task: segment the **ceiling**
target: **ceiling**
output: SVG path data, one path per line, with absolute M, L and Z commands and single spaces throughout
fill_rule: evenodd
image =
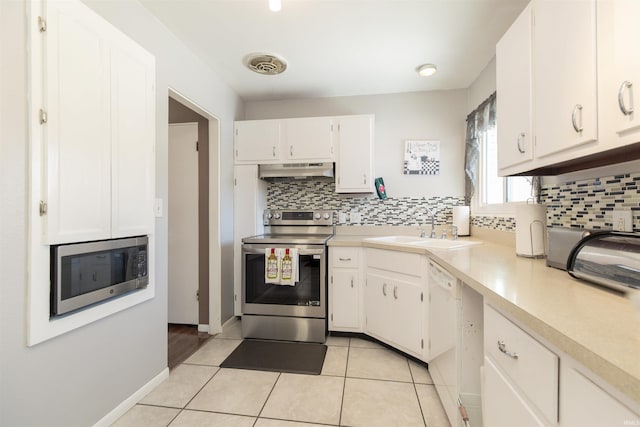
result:
M 267 0 L 141 0 L 142 4 L 162 21 L 173 33 L 206 62 L 230 86 L 246 101 L 394 93 L 467 88 L 495 55 L 495 44 L 525 6 L 529 0 L 282 0 L 281 12 L 270 12 Z M 288 67 L 282 75 L 261 75 L 248 70 L 243 63 L 250 53 L 271 53 L 286 59 Z M 435 63 L 439 69 L 435 75 L 427 78 L 417 76 L 416 68 L 423 63 Z

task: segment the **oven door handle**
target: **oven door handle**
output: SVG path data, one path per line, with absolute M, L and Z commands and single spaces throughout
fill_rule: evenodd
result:
M 313 255 L 325 255 L 325 249 L 323 248 L 318 249 L 298 248 L 298 256 Z M 253 248 L 244 246 L 242 249 L 242 253 L 253 254 L 265 254 L 266 248 Z M 291 246 L 291 248 L 295 248 L 295 246 Z M 284 248 L 286 247 L 281 247 Z

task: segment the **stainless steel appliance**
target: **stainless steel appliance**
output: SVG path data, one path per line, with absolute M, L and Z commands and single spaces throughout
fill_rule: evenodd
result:
M 580 240 L 590 234 L 591 230 L 579 228 L 559 227 L 547 228 L 548 237 L 547 238 L 548 246 L 546 262 L 548 266 L 564 270 L 566 270 L 568 257 L 572 250 Z
M 147 287 L 148 281 L 148 238 L 144 236 L 128 238 L 51 246 L 51 316 L 58 316 L 122 294 L 135 289 Z
M 567 269 L 572 276 L 589 281 L 623 292 L 640 289 L 640 234 L 609 231 L 591 234 L 580 241 L 570 254 Z
M 244 238 L 242 248 L 242 327 L 243 337 L 292 341 L 324 342 L 327 328 L 327 241 L 332 237 L 334 232 L 332 211 L 272 211 L 268 210 L 264 212 L 265 234 Z M 295 248 L 298 252 L 299 280 L 292 286 L 265 283 L 265 252 L 270 248 Z

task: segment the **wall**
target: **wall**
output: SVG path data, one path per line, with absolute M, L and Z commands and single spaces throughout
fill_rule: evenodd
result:
M 416 197 L 461 197 L 464 193 L 464 175 L 463 170 L 465 117 L 467 101 L 465 90 L 454 90 L 378 95 L 307 99 L 295 99 L 276 101 L 248 101 L 245 106 L 245 119 L 261 119 L 315 116 L 370 114 L 375 114 L 375 162 L 374 173 L 376 177 L 383 177 L 387 188 L 389 198 Z M 441 174 L 432 176 L 403 175 L 403 149 L 405 140 L 425 140 L 423 139 L 441 140 Z
M 26 247 L 27 173 L 28 169 L 26 29 L 25 0 L 0 1 L 0 121 L 0 192 L 2 199 L 0 206 L 0 371 L 0 426 L 89 426 L 95 423 L 167 367 L 167 217 L 156 219 L 156 296 L 151 300 L 32 347 L 25 346 L 26 302 Z M 233 120 L 242 117 L 242 103 L 238 96 L 218 79 L 209 68 L 188 50 L 137 2 L 127 0 L 91 1 L 89 5 L 155 55 L 157 63 L 156 189 L 158 197 L 167 199 L 167 102 L 169 85 L 221 119 L 221 200 L 232 200 L 232 168 L 226 159 L 232 159 L 232 136 Z M 232 286 L 232 208 L 230 203 L 222 203 L 221 228 L 223 243 L 223 283 Z M 227 312 L 233 312 L 230 303 Z
M 467 91 L 467 108 L 466 113 L 469 114 L 474 110 L 486 99 L 494 92 L 496 91 L 496 61 L 495 56 L 487 65 L 469 87 Z
M 169 98 L 168 103 L 169 123 L 183 123 L 198 122 L 198 226 L 199 236 L 209 236 L 209 120 L 173 99 Z M 198 260 L 199 320 L 199 324 L 209 324 L 209 241 L 205 238 L 199 238 Z

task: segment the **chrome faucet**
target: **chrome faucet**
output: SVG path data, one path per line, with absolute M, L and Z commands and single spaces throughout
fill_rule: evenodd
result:
M 429 238 L 434 239 L 436 238 L 435 221 L 435 215 L 433 211 L 427 207 L 418 207 L 412 212 L 415 214 L 420 210 L 422 210 L 430 216 L 431 224 L 431 228 Z M 424 238 L 426 234 L 424 228 L 420 227 L 421 233 L 420 238 Z

